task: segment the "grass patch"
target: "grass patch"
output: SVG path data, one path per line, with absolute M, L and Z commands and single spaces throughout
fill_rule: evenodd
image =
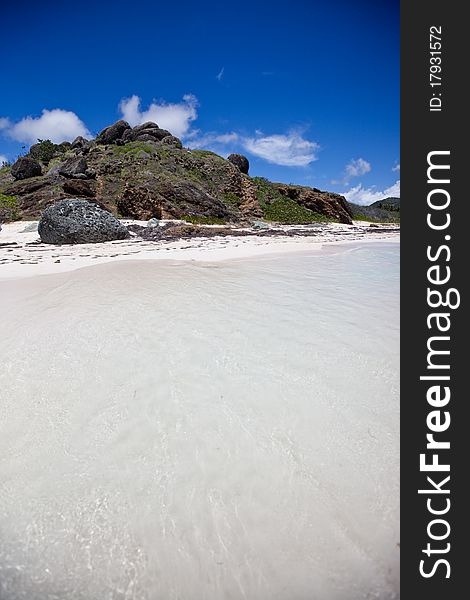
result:
M 0 193 L 0 215 L 4 220 L 9 221 L 14 221 L 20 219 L 20 212 L 17 199 L 15 196 L 10 196 Z
M 207 179 L 205 174 L 198 169 L 196 168 L 186 168 L 184 171 L 184 177 L 197 183 L 204 183 Z
M 113 146 L 113 153 L 117 155 L 136 155 L 142 151 L 148 154 L 150 154 L 156 149 L 148 144 L 137 142 L 132 142 L 121 146 Z
M 275 201 L 262 207 L 263 208 L 264 218 L 270 221 L 275 221 L 284 224 L 306 224 L 314 222 L 328 222 L 331 220 L 323 215 L 301 206 L 291 199 L 284 198 L 284 199 Z
M 348 203 L 352 211 L 354 220 L 375 223 L 400 223 L 400 212 L 395 209 L 389 210 L 379 207 L 373 206 L 375 205 L 367 206 L 357 205 L 353 203 Z
M 239 207 L 239 206 L 242 201 L 242 199 L 234 193 L 232 192 L 226 192 L 224 193 L 223 194 L 223 200 L 227 205 L 235 207 Z
M 256 177 L 252 179 L 257 184 L 257 197 L 263 212 L 264 218 L 269 221 L 275 221 L 284 224 L 306 224 L 314 222 L 330 222 L 331 220 L 321 214 L 306 208 L 300 205 L 293 200 L 288 198 L 279 192 L 267 179 L 260 177 Z
M 195 155 L 194 156 L 203 158 L 208 157 L 216 157 L 217 159 L 224 160 L 221 156 L 213 152 L 208 150 L 203 150 L 198 149 L 194 150 L 191 150 L 191 154 Z
M 210 225 L 224 225 L 227 223 L 224 219 L 216 217 L 212 217 L 196 215 L 185 215 L 180 218 L 183 220 L 189 222 L 193 224 Z

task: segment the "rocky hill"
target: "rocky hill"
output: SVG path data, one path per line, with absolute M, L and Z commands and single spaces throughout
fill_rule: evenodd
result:
M 400 210 L 400 198 L 394 197 L 388 197 L 382 200 L 374 202 L 371 206 L 376 208 L 380 208 L 385 210 L 399 212 Z
M 373 203 L 370 205 L 366 206 L 349 203 L 350 208 L 352 212 L 353 219 L 374 222 L 383 222 L 400 223 L 400 198 L 396 198 L 390 197 Z
M 0 221 L 39 217 L 46 208 L 60 199 L 75 198 L 91 200 L 117 216 L 146 220 L 152 218 L 181 218 L 196 223 L 243 223 L 258 219 L 283 223 L 305 223 L 330 220 L 351 224 L 352 212 L 346 200 L 340 195 L 302 186 L 273 183 L 263 178 L 249 176 L 249 163 L 245 156 L 233 155 L 225 159 L 210 151 L 184 149 L 180 140 L 154 123 L 146 123 L 133 128 L 125 121 L 118 121 L 90 141 L 79 137 L 71 143 L 54 144 L 47 140 L 33 145 L 26 156 L 19 158 L 14 165 L 0 168 Z

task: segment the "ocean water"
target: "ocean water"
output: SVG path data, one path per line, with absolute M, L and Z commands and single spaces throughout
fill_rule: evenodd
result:
M 205 264 L 152 261 L 116 263 L 50 276 L 0 284 L 3 320 L 0 350 L 0 599 L 5 600 L 240 600 L 345 600 L 399 598 L 399 400 L 398 396 L 399 292 L 399 244 L 376 243 L 332 247 L 325 251 Z

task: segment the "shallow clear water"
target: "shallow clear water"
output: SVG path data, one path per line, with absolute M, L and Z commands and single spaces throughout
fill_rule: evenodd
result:
M 332 600 L 398 597 L 399 526 L 398 281 L 399 245 L 386 243 L 338 247 L 314 255 L 298 254 L 210 264 L 148 261 L 103 265 L 70 273 L 0 284 L 2 314 L 0 436 L 0 599 L 42 600 L 146 599 L 213 600 L 229 599 Z

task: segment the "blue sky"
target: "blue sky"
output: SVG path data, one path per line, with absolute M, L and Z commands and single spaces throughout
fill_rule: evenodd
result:
M 18 10 L 13 3 L 2 9 L 2 90 L 0 96 L 0 156 L 11 160 L 38 138 L 69 139 L 80 133 L 92 135 L 124 115 L 132 124 L 151 119 L 180 137 L 186 146 L 209 148 L 223 155 L 239 151 L 250 158 L 250 174 L 345 193 L 350 200 L 369 203 L 386 195 L 399 195 L 399 1 L 367 0 L 318 2 L 314 0 L 216 2 L 111 1 L 72 3 L 45 0 L 35 4 L 26 0 Z

